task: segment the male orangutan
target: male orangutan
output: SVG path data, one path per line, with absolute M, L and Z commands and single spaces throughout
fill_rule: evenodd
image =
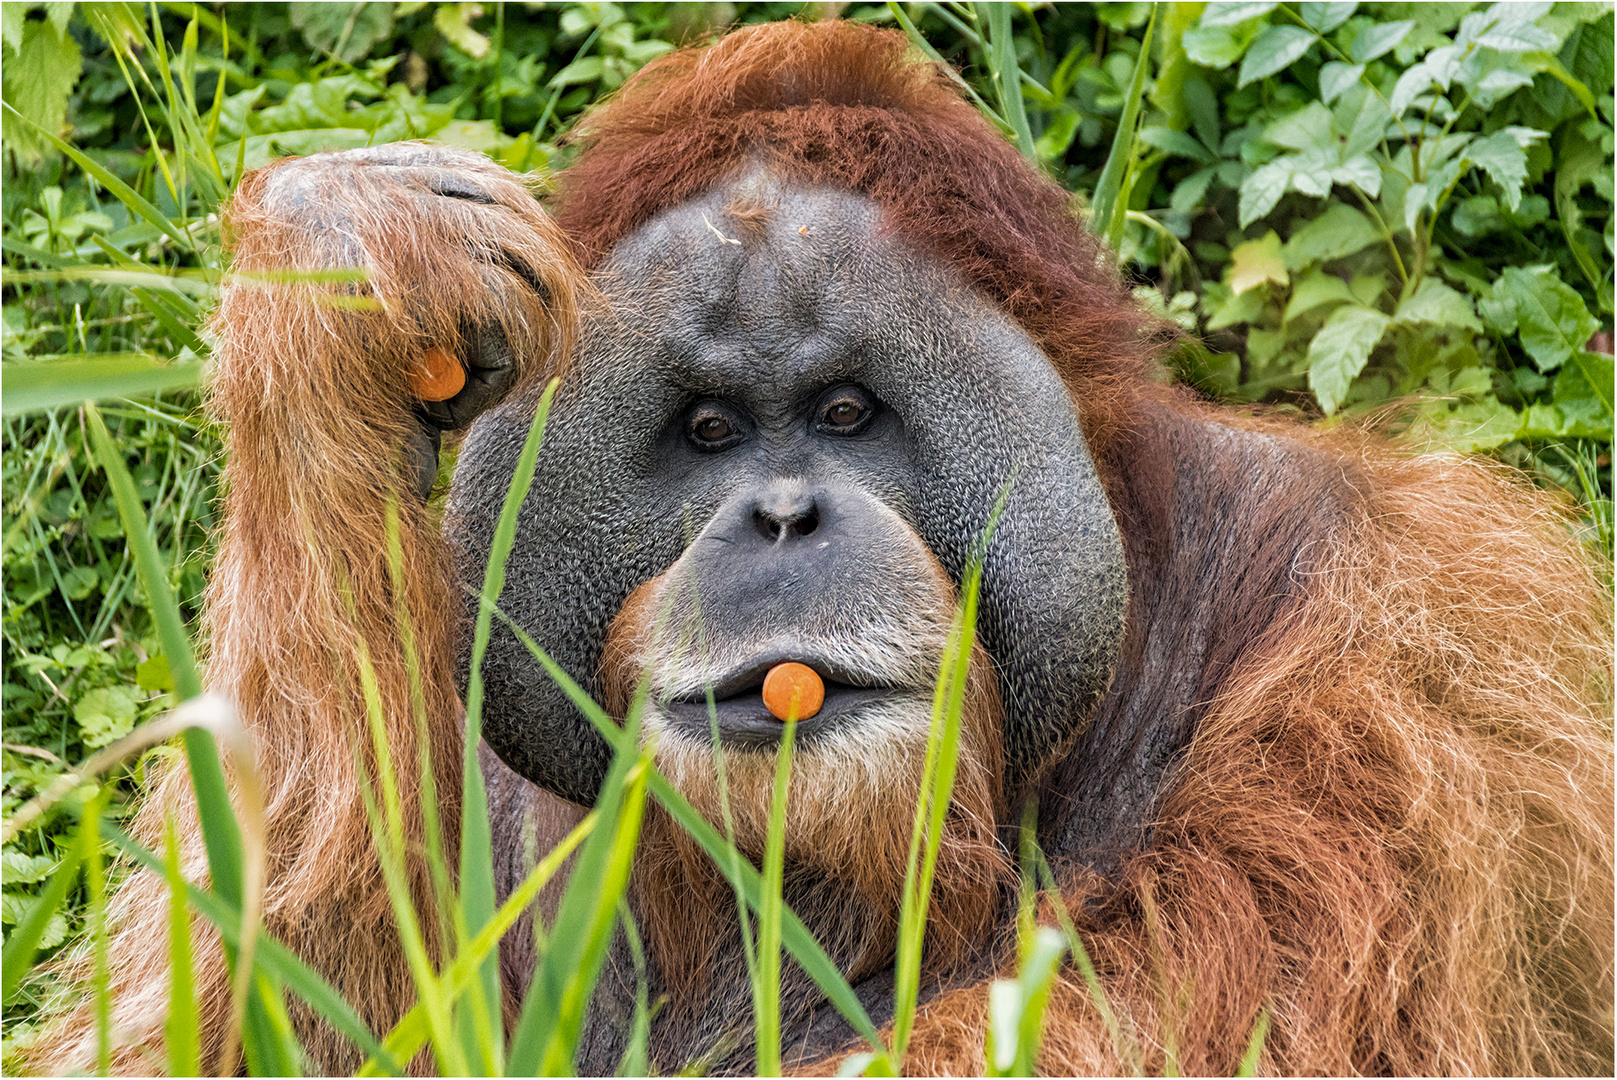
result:
M 765 672 L 786 661 L 808 665 L 824 684 L 824 704 L 800 725 L 786 840 L 785 893 L 881 1023 L 891 1017 L 896 913 L 933 688 L 962 574 L 1002 492 L 1009 493 L 986 552 L 960 769 L 928 929 L 925 996 L 905 1067 L 919 1073 L 981 1073 L 988 981 L 1014 967 L 1015 831 L 1027 807 L 1103 986 L 1153 1072 L 1230 1073 L 1267 1009 L 1266 1073 L 1604 1073 L 1612 1066 L 1612 762 L 1604 596 L 1557 503 L 1505 469 L 1216 410 L 1162 387 L 1152 365 L 1167 336 L 1140 311 L 1059 188 L 1023 161 L 899 35 L 842 23 L 754 27 L 654 62 L 579 127 L 579 155 L 544 211 L 518 179 L 478 156 L 411 143 L 281 162 L 244 179 L 228 221 L 239 270 L 364 268 L 363 287 L 241 280 L 219 304 L 213 406 L 230 427 L 224 523 L 208 604 L 209 679 L 246 717 L 269 789 L 267 930 L 300 952 L 383 1031 L 413 1003 L 352 762 L 364 730 L 356 640 L 376 670 L 395 762 L 417 761 L 417 730 L 384 538 L 388 492 L 402 493 L 404 597 L 415 621 L 437 791 L 455 791 L 470 605 L 543 380 L 562 375 L 499 605 L 618 715 L 643 676 L 651 691 L 644 729 L 668 778 L 706 815 L 719 816 L 706 693 L 713 690 L 739 846 L 759 858 L 781 727 L 759 694 Z M 750 1068 L 752 1020 L 733 892 L 677 825 L 651 811 L 630 890 L 656 998 L 652 1066 Z M 491 818 L 503 890 L 590 805 L 609 759 L 606 744 L 499 622 L 482 672 Z M 114 964 L 123 1067 L 158 1042 L 167 989 L 162 885 L 137 876 L 123 892 Z M 1039 1067 L 1051 1073 L 1117 1072 L 1126 1065 L 1075 971 L 1054 990 Z M 789 1062 L 828 1070 L 859 1044 L 802 973 L 787 965 L 783 1022 Z M 576 1067 L 610 1074 L 622 1053 L 632 973 L 604 976 Z M 429 504 L 440 432 L 469 425 L 441 521 Z M 317 1069 L 353 1068 L 356 1051 L 304 1012 L 296 1017 Z M 81 1015 L 41 1044 L 41 1065 L 84 1065 L 94 1042 Z M 502 967 L 513 1006 L 534 967 L 532 935 L 509 934 Z M 202 982 L 215 1055 L 229 991 L 211 952 Z M 185 803 L 186 777 L 171 773 L 147 805 L 146 828 Z M 461 362 L 431 402 L 423 356 Z

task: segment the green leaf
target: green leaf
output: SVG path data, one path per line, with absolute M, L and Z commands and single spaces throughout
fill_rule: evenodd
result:
M 1315 31 L 1322 34 L 1333 30 L 1351 17 L 1358 6 L 1356 0 L 1349 2 L 1302 3 L 1299 10 L 1302 20 Z
M 1329 205 L 1324 212 L 1298 229 L 1285 243 L 1282 254 L 1288 268 L 1296 270 L 1314 263 L 1321 263 L 1350 256 L 1383 239 L 1381 233 L 1364 213 L 1343 203 L 1336 202 Z
M 345 63 L 354 64 L 365 58 L 376 44 L 392 35 L 394 5 L 390 3 L 373 2 L 369 3 L 289 3 L 288 14 L 292 26 L 300 31 L 306 43 L 318 52 L 334 56 Z
M 1302 57 L 1314 43 L 1315 35 L 1309 31 L 1293 26 L 1270 26 L 1263 30 L 1246 54 L 1240 69 L 1238 87 L 1244 87 L 1255 81 L 1278 73 Z
M 1400 20 L 1395 22 L 1372 24 L 1359 33 L 1349 49 L 1351 59 L 1357 63 L 1366 63 L 1387 53 L 1403 41 L 1416 24 L 1414 20 Z
M 74 718 L 79 727 L 82 740 L 86 746 L 97 748 L 107 745 L 128 734 L 133 728 L 138 706 L 138 699 L 134 691 L 124 686 L 117 685 L 90 690 L 75 705 Z
M 1292 173 L 1290 165 L 1283 161 L 1269 163 L 1257 169 L 1241 183 L 1239 199 L 1239 225 L 1244 229 L 1253 221 L 1266 215 L 1276 206 L 1290 184 Z
M 1336 144 L 1333 129 L 1333 116 L 1325 106 L 1316 101 L 1288 114 L 1265 129 L 1263 138 L 1280 146 L 1296 150 L 1334 150 Z
M 1327 104 L 1333 101 L 1349 88 L 1357 84 L 1365 71 L 1365 64 L 1345 64 L 1335 60 L 1324 65 L 1319 72 L 1320 99 Z
M 58 136 L 64 130 L 68 99 L 79 79 L 82 63 L 79 47 L 71 35 L 61 34 L 47 22 L 27 21 L 22 30 L 20 47 L 15 57 L 8 57 L 3 66 L 3 98 L 21 115 L 45 133 Z M 50 144 L 31 128 L 14 123 L 8 115 L 4 127 L 5 145 L 28 167 L 38 163 Z
M 1554 34 L 1533 24 L 1543 7 L 1539 4 L 1495 3 L 1486 16 L 1497 20 L 1494 25 L 1475 38 L 1476 45 L 1508 53 L 1559 49 L 1561 42 Z
M 599 57 L 587 57 L 573 61 L 565 67 L 553 77 L 547 85 L 551 88 L 561 88 L 571 85 L 595 82 L 600 79 L 604 71 L 604 60 Z
M 1120 249 L 1136 168 L 1135 142 L 1137 137 L 1139 111 L 1144 95 L 1145 80 L 1150 65 L 1151 43 L 1159 9 L 1153 4 L 1152 13 L 1142 36 L 1139 61 L 1134 65 L 1117 129 L 1093 196 L 1091 228 L 1104 239 L 1114 252 Z M 1007 25 L 996 30 L 1002 43 L 1008 39 L 1008 8 L 1000 7 L 993 10 L 1002 14 Z M 1018 138 L 1026 150 L 1030 141 L 1019 134 Z M 1025 116 L 1018 121 L 1025 128 Z M 1020 109 L 1019 93 L 1016 100 Z
M 160 652 L 137 664 L 136 671 L 136 683 L 143 689 L 154 692 L 171 692 L 174 688 L 174 681 L 168 666 L 167 658 Z
M 1235 27 L 1212 26 L 1208 27 L 1194 27 L 1185 31 L 1180 40 L 1186 55 L 1194 64 L 1215 69 L 1223 69 L 1239 61 L 1258 33 L 1254 27 L 1239 26 Z
M 475 58 L 482 58 L 488 51 L 491 44 L 487 37 L 471 28 L 470 23 L 471 10 L 482 11 L 473 5 L 444 3 L 436 6 L 433 18 L 433 25 L 446 39 L 462 51 Z
M 1353 380 L 1365 367 L 1371 354 L 1391 321 L 1387 316 L 1371 308 L 1354 306 L 1337 309 L 1314 338 L 1308 353 L 1308 383 L 1326 415 L 1332 415 L 1345 398 Z
M 1485 171 L 1502 190 L 1504 206 L 1513 211 L 1520 206 L 1523 185 L 1527 178 L 1528 172 L 1524 143 L 1518 132 L 1529 132 L 1538 138 L 1543 138 L 1543 133 L 1523 128 L 1507 128 L 1472 143 L 1466 153 L 1472 164 Z
M 61 918 L 60 911 L 77 876 L 84 849 L 83 843 L 73 843 L 47 885 L 6 938 L 0 958 L 0 1002 L 9 1003 L 23 975 L 31 968 L 35 954 L 55 932 L 55 921 Z
M 1393 118 L 1401 118 L 1410 105 L 1422 94 L 1432 86 L 1436 80 L 1429 66 L 1423 61 L 1408 68 L 1399 78 L 1388 100 L 1389 107 Z
M 1074 139 L 1084 116 L 1075 109 L 1063 106 L 1047 126 L 1045 132 L 1035 141 L 1035 151 L 1041 163 L 1049 164 L 1064 158 Z
M 1154 126 L 1141 129 L 1139 136 L 1140 140 L 1148 145 L 1175 155 L 1189 158 L 1206 163 L 1215 162 L 1219 160 L 1206 147 L 1186 133 L 1161 126 Z
M 6 850 L 0 857 L 0 865 L 4 872 L 4 885 L 9 886 L 34 883 L 42 880 L 49 875 L 56 864 L 56 860 L 45 856 L 29 856 L 15 850 Z
M 1585 344 L 1599 330 L 1599 322 L 1588 312 L 1580 295 L 1561 281 L 1553 269 L 1535 271 L 1508 266 L 1495 286 L 1495 293 L 1509 302 L 1514 312 L 1522 345 L 1540 371 L 1547 373 L 1559 367 L 1575 354 L 1583 351 Z
M 1236 296 L 1270 281 L 1282 286 L 1289 284 L 1289 277 L 1286 266 L 1281 257 L 1281 243 L 1277 234 L 1272 229 L 1261 238 L 1240 244 L 1232 251 L 1230 264 L 1226 271 L 1225 280 Z
M 1217 0 L 1207 4 L 1199 24 L 1204 27 L 1221 27 L 1230 26 L 1266 15 L 1279 5 L 1274 2 L 1226 2 L 1226 0 Z
M 1423 322 L 1458 327 L 1480 333 L 1484 329 L 1476 314 L 1471 300 L 1451 287 L 1435 279 L 1427 278 L 1420 284 L 1415 293 L 1399 304 L 1394 320 L 1402 324 Z
M 1316 270 L 1298 282 L 1284 312 L 1283 319 L 1288 322 L 1304 313 L 1326 304 L 1342 302 L 1357 303 L 1357 298 L 1347 283 L 1338 277 L 1320 270 Z

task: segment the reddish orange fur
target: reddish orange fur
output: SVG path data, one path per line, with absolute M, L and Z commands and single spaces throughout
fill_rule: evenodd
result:
M 280 170 L 308 167 L 287 161 L 246 176 L 226 219 L 240 281 L 226 288 L 210 325 L 217 341 L 209 407 L 228 425 L 223 524 L 206 610 L 207 684 L 232 698 L 254 740 L 267 805 L 268 885 L 264 902 L 265 929 L 327 975 L 374 1028 L 385 1032 L 415 1001 L 362 801 L 356 751 L 377 775 L 360 692 L 359 643 L 374 667 L 413 851 L 421 846 L 419 744 L 387 555 L 387 493 L 399 491 L 397 454 L 408 430 L 409 376 L 430 344 L 456 350 L 466 314 L 498 322 L 529 379 L 543 375 L 568 348 L 580 278 L 563 239 L 517 179 L 489 162 L 477 177 L 499 200 L 494 207 L 456 201 L 458 221 L 445 215 L 424 222 L 394 182 L 373 180 L 362 166 L 325 162 L 317 177 L 320 194 L 345 212 L 362 251 L 358 259 L 329 225 L 265 208 L 266 191 Z M 452 674 L 463 606 L 452 593 L 453 572 L 435 517 L 407 488 L 398 498 L 404 591 L 421 672 L 429 746 L 451 862 L 458 810 L 461 711 Z M 149 1071 L 138 1052 L 159 1047 L 167 998 L 166 887 L 150 875 L 136 874 L 119 893 L 112 950 L 119 1070 Z M 157 843 L 165 813 L 178 819 L 188 873 L 206 871 L 187 771 L 170 767 L 157 779 L 135 825 L 138 836 Z M 239 1063 L 217 1060 L 230 998 L 215 934 L 204 933 L 197 955 L 206 1070 L 234 1072 Z M 46 1072 L 94 1068 L 94 1033 L 85 1006 L 57 1024 L 32 1050 L 32 1063 Z M 329 1072 L 359 1066 L 351 1047 L 294 1004 L 294 1016 L 312 1058 Z M 511 272 L 474 257 L 464 238 L 475 233 L 497 242 L 551 293 L 542 301 Z M 349 266 L 366 271 L 362 286 L 283 280 L 281 273 Z M 425 864 L 417 857 L 409 868 L 419 901 L 430 896 Z M 433 935 L 437 919 L 423 915 L 422 926 Z
M 1258 628 L 1204 716 L 1161 805 L 1152 842 L 1110 880 L 1067 867 L 1060 883 L 1112 1002 L 1152 1072 L 1163 1068 L 1169 1044 L 1186 1072 L 1231 1072 L 1261 1008 L 1275 1015 L 1262 1067 L 1274 1072 L 1609 1072 L 1611 1061 L 1612 780 L 1609 619 L 1604 596 L 1557 503 L 1499 470 L 1448 458 L 1411 459 L 1367 441 L 1268 424 L 1269 432 L 1313 444 L 1360 488 L 1351 527 L 1317 538 L 1318 562 L 1294 611 Z M 372 1022 L 382 1026 L 408 1003 L 402 963 L 385 948 L 352 949 L 391 933 L 350 764 L 357 735 L 352 641 L 364 639 L 380 669 L 395 759 L 412 760 L 414 738 L 382 549 L 381 493 L 391 486 L 390 447 L 402 437 L 402 374 L 414 349 L 451 340 L 461 310 L 504 319 L 511 303 L 528 303 L 529 321 L 504 325 L 540 364 L 567 326 L 568 266 L 545 219 L 510 188 L 501 208 L 469 208 L 505 244 L 527 241 L 551 293 L 555 325 L 506 281 L 493 291 L 447 237 L 401 236 L 409 215 L 378 218 L 371 289 L 409 281 L 430 303 L 425 324 L 315 307 L 315 287 L 236 287 L 215 318 L 221 369 L 214 402 L 233 427 L 220 567 L 210 593 L 211 684 L 232 691 L 259 740 L 271 792 L 269 928 L 332 975 Z M 653 214 L 705 190 L 760 155 L 785 174 L 862 191 L 883 206 L 894 229 L 960 269 L 1035 335 L 1068 380 L 1106 474 L 1134 565 L 1163 540 L 1154 484 L 1172 465 L 1148 418 L 1189 409 L 1146 391 L 1149 354 L 1158 340 L 1054 186 L 1032 174 L 931 68 L 908 59 L 902 38 L 844 24 L 752 28 L 653 64 L 584 126 L 582 160 L 563 178 L 560 220 L 592 261 Z M 444 553 L 424 514 L 405 508 L 409 598 L 427 678 L 435 764 L 452 770 L 458 749 L 449 656 L 454 625 Z M 143 876 L 126 886 L 114 949 L 120 1019 L 138 1045 L 155 1046 L 166 984 L 163 891 Z M 905 1066 L 916 1073 L 981 1072 L 985 984 L 938 996 L 923 1007 Z M 1123 1062 L 1074 974 L 1062 973 L 1039 1065 L 1051 1073 L 1116 1072 Z M 320 239 L 253 216 L 264 173 L 246 181 L 233 218 L 241 267 L 324 266 Z M 654 901 L 656 948 L 671 971 L 686 963 L 694 992 L 717 917 Z M 654 814 L 637 887 L 667 898 L 666 884 L 713 877 Z M 40 1044 L 34 1062 L 58 1070 L 87 1062 L 88 1026 L 81 1011 Z M 169 772 L 142 815 L 148 838 L 167 809 L 188 806 L 183 773 Z M 224 995 L 215 953 L 204 973 L 209 1038 L 217 1039 Z M 979 905 L 944 917 L 948 926 L 986 926 L 990 900 Z M 339 565 L 352 584 L 358 616 L 344 614 L 332 575 Z M 333 1038 L 311 1044 L 327 1070 L 350 1062 Z
M 1302 607 L 1233 680 L 1205 717 L 1161 812 L 1153 843 L 1115 883 L 1075 873 L 1062 887 L 1112 1002 L 1140 1040 L 1146 1072 L 1161 1072 L 1170 1038 L 1185 1073 L 1233 1073 L 1260 1009 L 1274 1014 L 1261 1070 L 1281 1074 L 1608 1073 L 1611 1062 L 1612 784 L 1610 732 L 1596 703 L 1609 701 L 1610 624 L 1584 554 L 1566 537 L 1564 511 L 1502 470 L 1439 456 L 1412 460 L 1369 445 L 1351 452 L 1373 483 L 1361 521 L 1337 538 Z M 981 1072 L 984 986 L 939 999 L 923 1008 L 908 1069 L 921 1075 Z M 1040 1070 L 1057 1074 L 1120 1072 L 1124 1067 L 1079 979 L 1066 972 L 1053 1003 Z

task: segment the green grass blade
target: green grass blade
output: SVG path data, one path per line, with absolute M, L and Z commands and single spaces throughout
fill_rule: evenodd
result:
M 481 669 L 491 632 L 491 608 L 503 590 L 506 563 L 514 546 L 519 510 L 531 486 L 549 412 L 560 380 L 552 380 L 541 395 L 498 519 L 484 576 L 483 596 L 475 626 L 465 707 L 460 863 L 461 910 L 467 935 L 478 933 L 492 919 L 495 894 L 492 847 L 485 786 L 478 759 L 484 689 Z M 487 1028 L 495 1033 L 502 1030 L 500 982 L 497 957 L 491 954 L 482 966 L 480 976 Z M 489 1064 L 490 1072 L 502 1071 L 498 1052 Z
M 4 392 L 0 410 L 7 416 L 52 409 L 101 398 L 125 398 L 197 385 L 202 376 L 203 365 L 199 363 L 163 364 L 150 354 L 103 354 L 88 360 L 62 360 L 45 363 L 8 363 L 3 368 Z
M 170 895 L 169 946 L 170 989 L 168 1014 L 165 1020 L 164 1029 L 170 1076 L 200 1076 L 198 1019 L 186 883 L 181 869 L 178 840 L 172 817 L 165 819 L 164 840 L 164 867 Z
M 875 1052 L 876 1066 L 887 1075 L 897 1075 L 887 1048 L 851 986 L 798 917 L 784 904 L 782 910 L 782 944 L 828 1000 Z M 761 874 L 653 768 L 648 781 L 649 793 L 699 845 L 755 912 L 761 909 L 763 887 Z M 527 633 L 496 607 L 495 613 L 610 745 L 622 749 L 626 735 L 589 696 Z
M 1134 166 L 1139 111 L 1150 61 L 1150 47 L 1160 5 L 1153 2 L 1151 15 L 1144 32 L 1138 56 L 1114 139 L 1092 201 L 1091 227 L 1115 252 L 1121 244 Z
M 1043 853 L 1035 845 L 1034 854 L 1038 864 L 1038 873 L 1041 886 L 1052 899 L 1059 925 L 1067 941 L 1067 946 L 1093 1003 L 1105 1026 L 1115 1051 L 1133 1076 L 1143 1075 L 1143 1056 L 1138 1045 L 1124 1029 L 1110 1003 L 1054 878 L 1053 871 Z
M 1026 111 L 1022 88 L 1022 78 L 1015 47 L 1015 39 L 1012 27 L 1012 4 L 997 2 L 977 5 L 987 9 L 987 19 L 980 20 L 989 28 L 988 60 L 1005 121 L 1015 134 L 1020 151 L 1027 160 L 1037 165 L 1037 154 Z
M 190 237 L 177 228 L 166 215 L 113 173 L 54 134 L 40 127 L 17 111 L 8 103 L 0 103 L 2 107 L 31 128 L 109 191 L 132 212 L 168 236 L 186 250 L 194 250 L 195 246 Z
M 789 782 L 797 722 L 795 701 L 786 721 L 777 757 L 764 859 L 762 903 L 759 913 L 758 947 L 754 985 L 755 1011 L 755 1054 L 758 1075 L 781 1076 L 781 1024 L 780 1003 L 782 894 L 784 866 L 784 840 L 788 808 Z
M 260 933 L 254 949 L 254 962 L 301 998 L 337 1031 L 374 1059 L 385 1063 L 386 1072 L 401 1076 L 402 1071 L 346 1000 L 319 975 L 282 944 L 266 934 Z M 240 909 L 216 893 L 185 882 L 187 903 L 215 927 L 227 948 L 237 948 L 240 943 L 242 920 Z M 152 873 L 167 876 L 164 861 L 112 824 L 103 822 L 102 835 L 125 855 Z
M 0 958 L 0 1003 L 8 1004 L 23 975 L 31 968 L 41 939 L 53 915 L 61 909 L 77 877 L 81 862 L 82 846 L 76 843 L 69 846 L 46 888 L 37 896 L 20 923 L 13 927 L 6 939 Z
M 442 977 L 444 993 L 452 997 L 461 993 L 476 977 L 487 957 L 493 955 L 505 933 L 516 923 L 558 871 L 566 860 L 591 833 L 599 821 L 599 816 L 593 811 L 540 861 L 495 913 L 493 917 L 471 940 Z M 410 1060 L 428 1039 L 425 1010 L 418 1004 L 389 1032 L 384 1041 L 386 1051 L 393 1061 Z M 379 1075 L 386 1065 L 373 1056 L 358 1072 L 359 1076 Z
M 985 1054 L 988 1077 L 1034 1076 L 1049 993 L 1066 947 L 1062 934 L 1051 927 L 1036 929 L 1029 937 L 1018 978 L 1014 980 L 996 980 L 989 989 L 989 1018 Z
M 86 404 L 84 414 L 96 458 L 106 474 L 118 506 L 125 533 L 169 667 L 178 700 L 185 701 L 202 691 L 190 638 L 170 588 L 162 557 L 148 528 L 144 509 L 129 473 L 96 407 Z M 243 844 L 214 738 L 208 732 L 192 726 L 182 734 L 197 802 L 213 887 L 228 901 L 238 906 L 242 903 Z
M 1262 1052 L 1271 1023 L 1271 1014 L 1266 1007 L 1260 1013 L 1256 1021 L 1246 1049 L 1235 1075 L 1239 1077 L 1257 1077 Z
M 93 957 L 92 1006 L 96 1039 L 97 1075 L 110 1076 L 112 1065 L 112 1006 L 105 867 L 99 833 L 99 825 L 110 791 L 102 785 L 86 803 L 79 832 L 89 904 L 88 925 Z

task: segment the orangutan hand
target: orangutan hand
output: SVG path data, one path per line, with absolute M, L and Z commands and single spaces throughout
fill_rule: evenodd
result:
M 312 388 L 337 397 L 312 412 L 348 429 L 318 434 L 352 439 L 354 419 L 397 446 L 399 474 L 423 497 L 431 492 L 442 431 L 463 428 L 526 376 L 551 369 L 564 351 L 574 320 L 573 291 L 581 278 L 564 239 L 520 179 L 482 155 L 413 142 L 286 160 L 246 176 L 226 217 L 238 284 L 227 289 L 213 326 L 222 343 L 221 364 L 264 368 L 254 374 L 296 396 Z

